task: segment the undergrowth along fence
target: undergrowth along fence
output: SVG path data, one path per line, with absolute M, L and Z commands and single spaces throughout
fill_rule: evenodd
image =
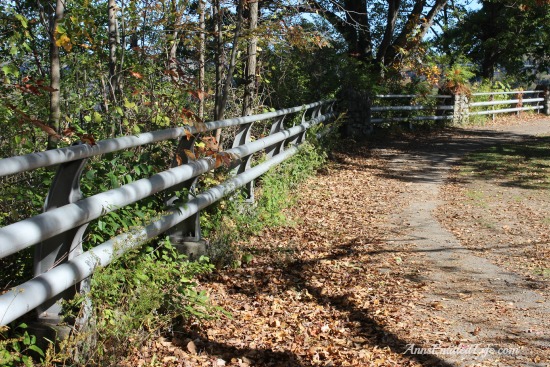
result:
M 36 308 L 39 322 L 54 324 L 60 321 L 61 300 L 71 298 L 78 288 L 86 290 L 86 281 L 97 268 L 106 266 L 120 255 L 168 231 L 180 241 L 200 239 L 199 212 L 210 205 L 240 188 L 246 187 L 246 196 L 253 198 L 251 182 L 269 170 L 297 153 L 300 145 L 305 141 L 307 130 L 318 124 L 331 122 L 336 116 L 333 110 L 334 99 L 262 114 L 210 122 L 100 141 L 96 145 L 81 144 L 59 149 L 0 159 L 0 177 L 18 174 L 40 168 L 59 165 L 47 197 L 43 213 L 0 228 L 0 259 L 35 245 L 34 278 L 12 288 L 0 296 L 0 325 L 6 325 Z M 84 198 L 80 190 L 80 180 L 89 158 L 122 151 L 139 146 L 179 139 L 172 168 L 108 191 Z M 85 252 L 82 246 L 84 232 L 91 221 L 159 192 L 167 193 L 168 212 L 141 227 L 122 233 Z M 233 126 L 238 127 L 232 148 L 198 159 L 193 153 L 198 135 L 221 128 L 227 128 Z M 223 165 L 228 165 L 232 173 L 227 180 L 204 191 L 190 194 L 198 177 Z M 253 123 L 262 121 L 271 122 L 270 132 L 267 136 L 251 141 L 251 130 Z M 251 160 L 254 153 L 265 153 L 265 160 L 253 166 Z M 178 205 L 173 198 L 175 192 L 185 192 L 184 204 Z M 284 120 L 297 119 L 302 117 L 293 127 L 285 128 Z
M 369 128 L 386 124 L 406 122 L 412 128 L 414 123 L 426 121 L 450 121 L 454 124 L 464 124 L 468 122 L 471 116 L 486 115 L 493 115 L 493 119 L 496 114 L 529 111 L 534 111 L 550 115 L 550 92 L 538 90 L 528 91 L 519 91 L 474 93 L 467 95 L 376 95 L 369 99 L 367 105 L 367 124 Z

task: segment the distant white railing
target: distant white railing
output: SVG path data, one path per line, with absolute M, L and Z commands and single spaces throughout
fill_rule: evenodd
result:
M 467 96 L 463 95 L 398 95 L 394 94 L 382 95 L 376 95 L 368 101 L 367 122 L 368 126 L 374 126 L 396 122 L 408 122 L 412 128 L 414 122 L 423 121 L 430 121 L 451 120 L 456 124 L 462 124 L 467 122 L 470 116 L 485 115 L 493 115 L 505 113 L 519 113 L 523 111 L 534 111 L 550 115 L 550 103 L 549 92 L 540 90 L 522 91 L 517 91 L 473 93 Z M 499 99 L 500 96 L 514 95 L 515 98 Z M 408 105 L 398 101 L 408 99 Z M 422 101 L 422 104 L 415 105 L 415 101 Z M 394 100 L 397 104 L 391 104 Z M 494 108 L 500 106 L 506 108 Z M 489 100 L 478 100 L 483 99 L 489 98 Z

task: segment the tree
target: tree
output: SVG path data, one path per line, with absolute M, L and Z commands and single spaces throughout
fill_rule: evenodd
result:
M 379 68 L 397 65 L 405 55 L 420 44 L 432 26 L 435 18 L 447 5 L 448 0 L 435 0 L 430 6 L 426 0 L 405 1 L 401 0 L 373 1 L 359 0 L 340 0 L 336 1 L 308 0 L 304 6 L 300 7 L 300 11 L 317 13 L 332 25 L 341 35 L 348 45 L 348 53 L 362 62 Z M 374 33 L 382 37 L 373 37 Z
M 478 69 L 479 76 L 489 79 L 493 78 L 496 68 L 504 68 L 508 74 L 513 74 L 524 77 L 533 77 L 532 69 L 525 66 L 529 64 L 539 71 L 546 71 L 550 65 L 550 56 L 547 51 L 550 46 L 550 6 L 542 2 L 531 1 L 513 4 L 503 2 L 483 1 L 482 8 L 467 15 L 464 20 L 446 33 L 443 40 L 449 44 L 455 55 L 463 55 L 474 62 Z
M 50 86 L 51 90 L 50 95 L 50 109 L 49 124 L 58 134 L 60 130 L 61 108 L 60 102 L 61 90 L 61 65 L 59 49 L 61 44 L 63 44 L 63 39 L 58 39 L 58 25 L 63 20 L 65 9 L 65 5 L 64 0 L 56 0 L 55 10 L 50 16 L 49 36 L 50 42 Z M 57 136 L 51 133 L 48 138 L 48 142 L 47 149 L 52 149 L 56 148 L 59 141 Z
M 256 85 L 257 50 L 258 37 L 255 33 L 257 28 L 259 8 L 258 7 L 258 0 L 250 0 L 248 3 L 247 17 L 249 25 L 248 30 L 248 37 L 247 60 L 245 70 L 245 87 L 242 110 L 242 115 L 245 116 L 252 114 L 253 110 L 253 102 L 255 93 Z

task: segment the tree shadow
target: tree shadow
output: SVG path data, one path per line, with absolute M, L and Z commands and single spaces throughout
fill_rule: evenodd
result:
M 355 160 L 344 161 L 346 165 L 357 165 L 357 170 L 366 169 L 375 169 L 380 177 L 413 183 L 441 182 L 444 171 L 457 164 L 472 166 L 475 179 L 496 180 L 500 186 L 533 189 L 549 188 L 550 182 L 540 183 L 541 176 L 548 178 L 550 167 L 550 137 L 537 137 L 525 134 L 487 130 L 474 130 L 454 128 L 444 130 L 429 134 L 414 134 L 404 135 L 394 140 L 381 140 L 375 137 L 362 140 L 359 147 L 341 152 L 346 156 L 356 158 L 365 158 L 377 156 L 373 151 L 383 149 L 387 152 L 382 157 L 393 163 L 387 167 L 363 166 Z M 519 175 L 527 169 L 530 175 Z
M 352 337 L 363 337 L 371 347 L 388 348 L 393 352 L 399 354 L 404 354 L 411 345 L 419 342 L 400 339 L 398 335 L 390 331 L 381 323 L 377 321 L 369 311 L 357 306 L 348 295 L 327 295 L 322 286 L 315 286 L 307 274 L 315 274 L 313 269 L 327 260 L 338 260 L 353 259 L 361 251 L 363 246 L 358 246 L 356 242 L 352 241 L 350 243 L 342 244 L 332 248 L 329 254 L 306 260 L 295 260 L 279 264 L 278 279 L 281 283 L 275 291 L 269 287 L 274 269 L 266 267 L 259 267 L 251 269 L 246 273 L 251 282 L 260 286 L 254 287 L 247 287 L 236 284 L 231 288 L 231 292 L 242 294 L 253 300 L 260 294 L 277 295 L 288 290 L 302 291 L 306 290 L 316 304 L 324 307 L 333 308 L 345 314 L 347 321 L 358 324 Z M 406 358 L 426 366 L 433 366 L 450 367 L 454 365 L 434 355 L 426 354 L 405 354 Z M 288 364 L 264 364 L 271 365 L 301 366 L 299 356 L 292 357 L 286 354 L 291 352 L 285 352 L 285 358 L 290 358 Z M 264 358 L 278 357 L 268 351 L 252 351 L 248 350 L 247 353 L 261 353 Z

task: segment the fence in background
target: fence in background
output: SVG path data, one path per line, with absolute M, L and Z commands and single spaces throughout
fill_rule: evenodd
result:
M 380 101 L 400 101 L 404 100 L 409 103 L 406 105 L 373 105 L 370 107 L 371 115 L 370 124 L 378 124 L 388 122 L 407 122 L 411 123 L 415 121 L 426 121 L 449 120 L 453 119 L 453 115 L 446 112 L 453 111 L 454 105 L 447 103 L 452 101 L 453 95 L 429 95 L 424 98 L 424 103 L 420 104 L 414 103 L 417 98 L 422 97 L 417 95 L 376 95 L 374 98 Z M 396 113 L 402 116 L 384 116 L 385 113 Z M 412 115 L 413 112 L 418 112 L 419 114 Z M 371 117 L 374 115 L 380 117 Z
M 205 123 L 198 127 L 180 127 L 101 141 L 94 145 L 81 144 L 65 148 L 0 159 L 0 177 L 22 173 L 43 167 L 58 165 L 58 169 L 49 191 L 42 214 L 0 228 L 0 259 L 35 245 L 34 278 L 9 290 L 0 296 L 0 325 L 6 325 L 36 308 L 39 322 L 54 324 L 59 323 L 60 301 L 74 296 L 77 287 L 85 287 L 84 281 L 91 276 L 96 268 L 105 266 L 124 253 L 168 231 L 172 240 L 178 242 L 200 241 L 199 211 L 240 188 L 244 187 L 249 198 L 253 198 L 252 181 L 298 152 L 299 145 L 305 140 L 307 130 L 317 124 L 330 122 L 335 116 L 332 108 L 335 101 L 324 101 L 264 114 Z M 80 191 L 80 179 L 89 158 L 149 144 L 178 139 L 179 143 L 172 168 L 149 177 L 85 198 Z M 185 204 L 177 207 L 173 199 L 165 202 L 172 207 L 168 213 L 138 229 L 121 234 L 87 251 L 83 250 L 82 239 L 88 223 L 111 212 L 163 191 L 169 194 L 178 191 L 189 192 L 199 176 L 217 168 L 221 161 L 228 162 L 235 173 L 223 183 L 184 199 Z M 232 148 L 213 156 L 196 159 L 190 158 L 188 152 L 193 152 L 198 134 L 233 126 L 239 126 Z M 270 134 L 253 142 L 250 135 L 252 124 L 261 121 L 271 122 Z M 302 113 L 301 122 L 289 128 L 284 127 L 285 118 L 295 117 Z M 265 152 L 266 160 L 252 167 L 251 156 L 258 152 Z
M 494 120 L 495 114 L 529 111 L 534 111 L 550 115 L 550 96 L 549 91 L 534 91 L 521 91 L 474 93 L 468 96 L 464 95 L 377 95 L 368 100 L 367 110 L 367 124 L 370 128 L 386 124 L 406 122 L 412 128 L 414 123 L 425 121 L 451 121 L 455 124 L 466 124 L 471 116 L 484 115 L 492 115 Z
M 468 106 L 468 116 L 483 115 L 492 115 L 493 120 L 496 114 L 526 111 L 535 111 L 539 113 L 548 105 L 548 94 L 543 91 L 523 91 L 472 93 Z M 511 99 L 499 99 L 503 96 L 511 96 L 516 97 Z M 545 111 L 546 115 L 550 112 Z M 489 99 L 484 101 L 481 99 Z

